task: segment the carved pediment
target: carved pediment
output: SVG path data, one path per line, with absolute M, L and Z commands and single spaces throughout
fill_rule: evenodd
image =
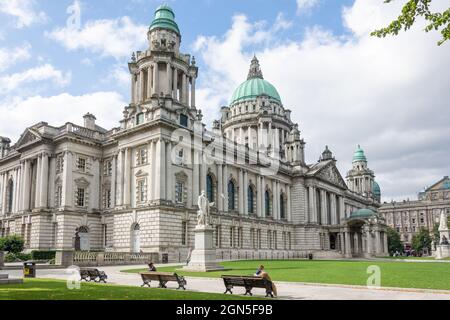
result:
M 40 141 L 41 139 L 41 137 L 36 133 L 29 129 L 27 129 L 22 135 L 16 145 L 18 147 L 24 146 L 34 142 Z
M 88 184 L 90 184 L 88 180 L 83 177 L 80 178 L 75 180 L 76 185 L 80 187 L 86 187 L 90 185 Z
M 330 164 L 319 171 L 316 175 L 316 177 L 342 188 L 347 189 L 347 186 L 344 179 L 342 177 L 340 173 L 334 164 Z
M 138 170 L 140 171 L 136 172 L 135 177 L 144 177 L 148 176 L 148 173 L 142 170 Z

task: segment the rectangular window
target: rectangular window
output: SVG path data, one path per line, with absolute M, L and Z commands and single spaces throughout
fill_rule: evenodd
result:
M 86 172 L 86 159 L 84 158 L 78 158 L 77 169 L 82 172 Z
M 177 203 L 183 203 L 184 201 L 184 184 L 180 182 L 176 182 L 175 191 L 175 198 Z
M 107 209 L 112 207 L 111 194 L 111 190 L 107 189 L 104 192 L 104 202 L 103 207 Z
M 215 228 L 215 246 L 216 248 L 220 248 L 221 246 L 221 228 L 218 224 Z
M 182 114 L 180 116 L 180 125 L 184 127 L 188 127 L 188 117 L 186 115 Z
M 136 125 L 139 125 L 144 123 L 144 115 L 143 113 L 139 113 L 136 117 Z
M 148 163 L 147 150 L 145 147 L 138 149 L 137 154 L 136 165 L 144 165 Z
M 137 185 L 138 195 L 138 202 L 141 203 L 145 202 L 146 200 L 146 185 L 145 180 L 140 180 Z
M 181 238 L 182 242 L 182 245 L 185 246 L 187 245 L 187 226 L 188 226 L 186 221 L 183 221 L 182 224 L 182 240 Z
M 112 162 L 110 161 L 105 161 L 104 166 L 104 176 L 112 176 Z
M 84 207 L 85 205 L 85 189 L 83 188 L 78 188 L 77 191 L 77 201 L 76 203 L 78 207 Z
M 58 174 L 63 172 L 64 160 L 63 156 L 57 156 L 56 161 L 56 173 Z

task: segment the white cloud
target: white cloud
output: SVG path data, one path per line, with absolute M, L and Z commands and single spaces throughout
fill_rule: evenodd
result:
M 46 34 L 46 36 L 60 43 L 68 50 L 85 50 L 92 53 L 99 54 L 103 57 L 113 57 L 118 59 L 131 57 L 131 52 L 138 48 L 143 47 L 147 40 L 145 36 L 148 30 L 147 26 L 135 24 L 129 17 L 126 16 L 121 18 L 113 20 L 100 20 L 88 21 L 83 28 L 79 29 L 67 27 L 54 29 L 54 30 Z
M 16 27 L 19 28 L 28 27 L 34 23 L 38 23 L 45 22 L 47 19 L 45 12 L 36 10 L 35 7 L 35 0 L 0 0 L 0 12 L 7 15 L 13 16 L 16 20 Z
M 0 135 L 10 137 L 15 142 L 26 127 L 29 127 L 44 119 L 49 125 L 60 126 L 67 122 L 72 122 L 78 124 L 82 124 L 82 116 L 88 112 L 92 113 L 97 117 L 99 125 L 106 128 L 110 128 L 118 126 L 118 119 L 120 118 L 122 110 L 126 103 L 123 97 L 119 94 L 115 92 L 94 92 L 94 93 L 76 96 L 65 93 L 55 96 L 47 97 L 37 96 L 26 98 L 17 98 L 11 101 L 6 101 L 0 102 L 0 112 L 2 115 L 2 119 L 9 119 L 2 123 Z
M 0 94 L 7 94 L 26 84 L 39 82 L 46 81 L 51 81 L 55 84 L 59 86 L 65 86 L 70 82 L 71 78 L 71 72 L 63 73 L 62 71 L 55 69 L 51 64 L 45 64 L 19 73 L 16 73 L 0 77 Z
M 366 151 L 370 166 L 375 172 L 386 200 L 405 196 L 412 197 L 425 186 L 450 173 L 449 125 L 450 115 L 447 103 L 450 99 L 450 75 L 442 70 L 450 70 L 450 46 L 436 46 L 440 33 L 425 33 L 420 23 L 410 31 L 393 38 L 378 39 L 369 36 L 370 31 L 380 27 L 398 15 L 399 5 L 386 5 L 380 0 L 356 0 L 354 4 L 343 11 L 343 21 L 352 34 L 346 37 L 336 36 L 320 27 L 309 28 L 304 38 L 298 41 L 274 42 L 267 43 L 261 33 L 276 39 L 271 26 L 261 29 L 259 23 L 249 22 L 244 15 L 234 16 L 230 29 L 221 37 L 199 37 L 194 46 L 207 68 L 200 72 L 200 79 L 197 104 L 203 109 L 207 122 L 219 117 L 219 107 L 227 103 L 237 85 L 245 79 L 254 48 L 263 45 L 256 53 L 260 60 L 265 78 L 274 84 L 279 90 L 285 106 L 293 111 L 293 118 L 299 125 L 307 144 L 306 154 L 308 162 L 316 162 L 327 143 L 334 152 L 343 176 L 350 167 L 352 155 L 357 144 L 361 144 Z M 442 5 L 445 0 L 435 1 L 436 6 Z
M 297 13 L 300 14 L 308 11 L 319 4 L 319 0 L 297 0 Z
M 31 55 L 30 53 L 31 47 L 29 44 L 24 44 L 24 45 L 10 49 L 8 48 L 0 48 L 0 71 L 4 71 L 18 62 L 25 61 L 29 59 L 30 59 Z

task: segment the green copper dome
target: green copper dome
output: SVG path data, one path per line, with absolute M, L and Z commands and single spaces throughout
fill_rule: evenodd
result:
M 175 32 L 179 35 L 180 35 L 180 31 L 178 26 L 176 22 L 175 21 L 175 15 L 173 11 L 168 5 L 165 4 L 158 7 L 155 12 L 155 16 L 149 30 L 151 31 L 158 28 L 171 30 Z
M 372 210 L 368 209 L 359 209 L 351 214 L 350 219 L 363 219 L 375 217 L 377 216 L 377 213 Z
M 381 191 L 380 187 L 378 183 L 374 181 L 373 184 L 373 193 L 378 196 L 381 196 Z
M 235 91 L 231 99 L 230 105 L 242 101 L 256 99 L 257 97 L 265 95 L 278 102 L 281 103 L 281 98 L 278 92 L 274 86 L 263 78 L 262 72 L 259 63 L 258 59 L 254 57 L 251 63 L 249 74 L 247 80 L 238 87 Z
M 353 158 L 353 162 L 358 162 L 360 161 L 367 162 L 367 159 L 365 155 L 363 150 L 362 150 L 360 146 L 358 146 L 358 147 L 354 154 Z

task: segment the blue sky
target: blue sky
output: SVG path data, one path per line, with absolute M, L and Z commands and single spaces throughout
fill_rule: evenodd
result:
M 409 32 L 394 38 L 378 39 L 369 36 L 371 31 L 385 25 L 397 16 L 405 0 L 400 0 L 388 5 L 381 0 L 173 0 L 168 2 L 175 12 L 182 35 L 182 51 L 196 56 L 200 69 L 197 91 L 198 107 L 202 109 L 208 124 L 218 117 L 220 106 L 226 105 L 234 90 L 246 77 L 251 57 L 255 52 L 260 60 L 264 75 L 279 91 L 285 107 L 291 109 L 293 120 L 298 123 L 303 137 L 307 143 L 306 156 L 309 163 L 315 163 L 326 145 L 333 151 L 343 176 L 350 168 L 353 151 L 359 143 L 363 146 L 382 190 L 384 200 L 414 198 L 419 191 L 450 173 L 450 135 L 448 102 L 450 98 L 450 75 L 442 70 L 450 70 L 450 48 L 448 43 L 438 48 L 439 33 L 424 34 L 422 20 Z M 133 51 L 146 49 L 146 31 L 152 20 L 155 8 L 163 2 L 151 0 L 113 0 L 74 1 L 48 0 L 0 0 L 0 114 L 9 121 L 1 123 L 0 134 L 16 140 L 26 127 L 43 120 L 58 127 L 68 121 L 80 123 L 85 112 L 95 113 L 100 125 L 109 128 L 118 125 L 123 108 L 129 101 L 129 77 L 126 64 Z M 75 3 L 81 6 L 81 24 L 75 28 L 67 28 L 68 8 Z M 439 10 L 448 7 L 448 0 L 433 0 L 433 9 Z

